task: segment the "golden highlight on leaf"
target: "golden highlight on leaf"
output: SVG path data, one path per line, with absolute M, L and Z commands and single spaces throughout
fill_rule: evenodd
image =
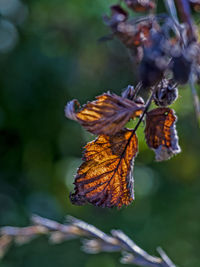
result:
M 169 108 L 156 108 L 158 109 L 154 109 L 147 113 L 146 118 L 146 122 L 145 135 L 148 146 L 155 151 L 156 155 L 156 160 L 159 161 L 166 160 L 170 158 L 174 155 L 178 153 L 180 153 L 181 150 L 178 143 L 178 137 L 177 135 L 175 121 L 176 123 L 176 117 L 173 110 Z
M 135 118 L 136 116 L 140 116 L 144 108 L 144 103 L 137 103 L 128 99 L 118 96 L 115 94 L 105 93 L 105 94 L 98 96 L 96 101 L 88 102 L 83 108 L 76 112 L 74 106 L 78 101 L 74 100 L 68 103 L 65 112 L 66 116 L 71 119 L 77 120 L 85 129 L 94 134 L 101 135 L 99 134 L 113 135 L 120 131 L 123 127 L 131 118 Z
M 90 203 L 96 206 L 107 207 L 119 207 L 130 204 L 134 198 L 132 170 L 132 162 L 138 151 L 138 144 L 137 137 L 133 130 L 125 129 L 113 136 L 100 135 L 97 139 L 89 143 L 85 147 L 85 151 L 83 159 L 84 161 L 78 170 L 75 180 L 75 193 L 71 194 L 71 199 L 72 203 L 79 205 Z

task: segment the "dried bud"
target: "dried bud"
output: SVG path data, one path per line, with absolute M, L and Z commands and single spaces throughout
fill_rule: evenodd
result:
M 153 86 L 156 82 L 162 78 L 163 74 L 163 70 L 159 69 L 160 68 L 156 65 L 154 60 L 147 58 L 143 58 L 142 63 L 141 61 L 139 72 L 140 70 L 140 77 L 143 83 L 143 86 L 146 87 Z
M 91 239 L 93 240 L 84 239 L 83 242 L 83 246 L 82 248 L 85 253 L 92 254 L 96 254 L 100 252 L 102 252 L 102 241 L 98 239 Z
M 135 259 L 135 256 L 133 254 L 125 252 L 123 252 L 123 254 L 121 255 L 123 255 L 120 261 L 122 264 L 133 264 Z
M 97 239 L 92 239 L 88 240 L 88 239 L 83 240 L 83 246 L 82 248 L 84 252 L 91 254 L 95 254 L 101 252 L 110 252 L 119 251 L 120 249 L 118 240 L 116 238 L 110 237 L 110 239 L 109 240 Z
M 162 78 L 165 70 L 167 69 L 168 63 L 168 59 L 165 54 L 163 50 L 163 44 L 165 40 L 165 35 L 161 32 L 155 32 L 151 34 L 150 39 L 150 45 L 144 48 L 144 55 L 140 65 L 140 71 L 139 69 L 140 74 L 140 78 L 142 81 L 144 87 L 152 86 Z
M 128 16 L 128 13 L 119 5 L 113 5 L 110 7 L 111 11 L 111 17 L 104 16 L 104 18 L 103 18 L 105 23 L 110 27 L 111 27 L 113 31 L 116 31 L 117 29 L 118 24 L 127 20 Z
M 188 58 L 186 58 L 182 51 L 181 55 L 177 56 L 178 57 L 174 56 L 172 60 L 172 67 L 173 77 L 176 82 L 180 84 L 184 84 L 188 82 L 190 76 L 192 64 L 192 60 L 191 62 Z
M 118 16 L 118 21 L 125 21 L 128 17 L 128 13 L 119 5 L 113 5 L 110 7 L 112 14 L 112 16 Z
M 126 89 L 123 91 L 121 95 L 123 98 L 127 98 L 128 99 L 133 100 L 134 95 L 135 91 L 135 90 L 134 86 L 128 85 Z
M 178 90 L 176 86 L 172 80 L 163 79 L 159 84 L 157 88 L 157 90 L 154 95 L 154 101 L 157 106 L 168 106 L 170 105 L 177 99 L 178 95 Z
M 67 240 L 71 239 L 67 237 L 69 236 L 59 231 L 54 231 L 50 233 L 49 242 L 53 244 L 59 244 L 65 241 L 66 240 Z M 71 237 L 74 238 L 75 238 L 75 236 Z

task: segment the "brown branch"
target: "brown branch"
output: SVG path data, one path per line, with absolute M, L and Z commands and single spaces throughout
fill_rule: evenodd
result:
M 28 227 L 4 227 L 0 228 L 0 258 L 3 257 L 13 242 L 22 245 L 41 235 L 48 235 L 50 243 L 54 244 L 63 242 L 70 239 L 86 237 L 88 239 L 82 241 L 83 245 L 82 249 L 87 253 L 112 252 L 121 252 L 123 256 L 120 263 L 154 267 L 175 267 L 175 266 L 161 248 L 156 249 L 160 255 L 160 257 L 151 256 L 137 245 L 127 236 L 120 230 L 112 230 L 110 236 L 95 227 L 94 226 L 70 216 L 67 217 L 67 224 L 61 224 L 55 221 L 35 215 L 33 215 L 31 219 L 33 225 Z
M 189 25 L 190 33 L 191 37 L 193 41 L 196 41 L 196 37 L 194 31 L 193 23 L 190 9 L 189 2 L 186 0 L 175 0 L 177 5 L 179 14 L 183 22 L 187 23 Z M 199 97 L 196 90 L 194 83 L 193 74 L 191 73 L 189 82 L 189 86 L 191 90 L 195 112 L 197 120 L 198 125 L 200 128 L 200 104 Z M 175 23 L 178 28 L 181 29 L 178 18 L 176 14 L 176 8 L 174 4 L 174 0 L 165 0 L 165 2 L 166 8 L 167 8 L 172 19 Z M 182 35 L 181 30 L 180 33 Z M 182 40 L 183 42 L 183 38 L 182 36 Z
M 188 38 L 190 42 L 195 41 L 197 40 L 194 29 L 193 20 L 191 14 L 191 12 L 189 2 L 188 0 L 175 0 L 177 7 L 178 13 L 182 22 L 186 23 L 188 25 L 188 29 L 187 34 L 188 32 Z

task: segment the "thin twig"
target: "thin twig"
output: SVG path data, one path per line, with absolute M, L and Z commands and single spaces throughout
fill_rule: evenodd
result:
M 152 102 L 153 98 L 154 95 L 158 85 L 160 81 L 158 83 L 157 82 L 155 86 L 154 86 L 150 96 L 146 103 L 145 108 L 135 127 L 134 130 L 134 132 L 136 132 L 139 126 L 143 120 L 143 119 L 147 112 Z
M 176 0 L 176 1 L 178 8 L 179 13 L 183 21 L 189 25 L 190 32 L 190 36 L 194 41 L 196 38 L 193 28 L 192 22 L 192 18 L 188 1 L 182 0 Z M 194 83 L 192 72 L 190 76 L 189 84 L 192 94 L 193 99 L 193 103 L 196 115 L 198 125 L 200 128 L 200 104 L 199 97 L 196 90 Z M 174 0 L 165 0 L 165 2 L 166 8 L 167 8 L 172 19 L 176 22 L 176 26 L 180 29 L 180 34 L 183 42 L 184 44 L 184 38 L 183 38 L 181 29 L 177 14 L 176 7 L 174 3 Z
M 193 20 L 191 14 L 190 5 L 188 0 L 175 0 L 177 7 L 178 12 L 181 19 L 184 23 L 187 23 L 188 27 L 188 32 L 187 30 L 189 41 L 192 42 L 190 41 L 195 41 L 197 40 L 196 35 L 194 29 Z
M 156 249 L 160 255 L 160 257 L 151 256 L 137 245 L 127 236 L 120 230 L 112 230 L 110 235 L 108 235 L 97 228 L 96 227 L 85 222 L 70 216 L 67 217 L 67 224 L 62 224 L 52 220 L 35 215 L 33 215 L 31 219 L 33 225 L 28 227 L 4 227 L 0 228 L 0 258 L 2 258 L 9 248 L 12 242 L 13 242 L 19 245 L 29 242 L 34 238 L 41 235 L 48 235 L 50 243 L 54 244 L 63 242 L 70 239 L 86 237 L 86 240 L 82 240 L 83 246 L 82 248 L 84 252 L 92 254 L 102 252 L 121 252 L 122 254 L 121 263 L 126 264 L 130 264 L 151 267 L 176 267 L 161 248 Z
M 179 24 L 178 19 L 176 8 L 173 0 L 165 0 L 164 3 L 165 1 L 165 5 L 167 9 L 167 10 L 171 17 L 176 23 L 177 24 L 178 22 Z
M 135 99 L 139 92 L 142 88 L 143 87 L 142 82 L 140 82 L 136 85 L 135 90 L 133 95 L 133 99 Z
M 180 24 L 177 13 L 176 7 L 174 1 L 175 0 L 165 0 L 164 2 L 167 10 L 175 26 L 175 29 L 178 35 L 179 33 L 183 47 L 185 47 L 186 43 L 185 44 L 185 39 L 183 33 L 184 29 Z
M 192 94 L 193 99 L 193 103 L 196 115 L 198 125 L 200 128 L 200 103 L 198 95 L 196 89 L 194 85 L 194 83 L 192 75 L 191 75 L 190 79 L 189 84 Z

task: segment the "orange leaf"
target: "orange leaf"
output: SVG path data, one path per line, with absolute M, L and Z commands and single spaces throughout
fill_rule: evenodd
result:
M 97 139 L 87 144 L 83 159 L 84 161 L 78 170 L 77 176 L 75 178 L 75 193 L 71 194 L 71 199 L 72 203 L 79 205 L 90 203 L 96 206 L 107 207 L 112 207 L 116 206 L 119 207 L 130 204 L 134 197 L 133 187 L 132 166 L 133 159 L 136 155 L 138 150 L 138 144 L 137 137 L 133 130 L 125 130 L 125 129 L 113 136 L 100 135 Z
M 156 155 L 156 160 L 159 161 L 166 160 L 170 158 L 174 155 L 178 153 L 180 153 L 181 150 L 178 143 L 178 137 L 177 135 L 175 122 L 177 120 L 173 110 L 169 108 L 158 108 L 152 110 L 146 114 L 146 126 L 145 131 L 146 141 L 149 147 L 153 149 L 155 151 Z
M 68 103 L 65 112 L 66 116 L 71 119 L 77 120 L 85 129 L 94 134 L 100 134 L 113 135 L 121 130 L 123 127 L 130 119 L 140 115 L 144 108 L 144 103 L 137 103 L 128 99 L 115 95 L 116 94 L 105 93 L 105 94 L 98 96 L 96 101 L 88 102 L 83 108 L 76 112 L 74 107 L 78 100 L 74 100 Z

